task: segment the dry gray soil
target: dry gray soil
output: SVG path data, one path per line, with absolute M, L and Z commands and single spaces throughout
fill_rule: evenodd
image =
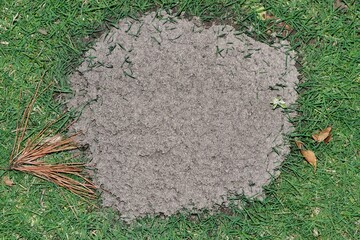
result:
M 244 194 L 249 197 L 262 196 L 262 186 L 268 183 L 289 150 L 283 136 L 291 127 L 285 114 L 279 108 L 273 111 L 271 101 L 279 95 L 288 105 L 295 102 L 297 95 L 294 89 L 297 82 L 297 72 L 293 58 L 286 54 L 286 42 L 271 47 L 237 32 L 233 27 L 216 25 L 206 28 L 195 18 L 191 21 L 166 15 L 151 13 L 138 20 L 124 19 L 112 30 L 100 38 L 92 50 L 87 53 L 84 62 L 70 78 L 74 94 L 67 105 L 82 110 L 82 114 L 74 126 L 74 131 L 82 131 L 81 143 L 89 145 L 89 157 L 96 168 L 95 183 L 103 189 L 103 204 L 118 209 L 122 217 L 127 220 L 146 215 L 162 214 L 169 215 L 183 209 L 193 210 L 205 208 L 211 209 L 221 204 L 227 205 L 231 194 Z

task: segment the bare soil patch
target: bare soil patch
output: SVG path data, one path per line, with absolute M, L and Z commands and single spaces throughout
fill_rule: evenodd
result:
M 249 197 L 261 195 L 264 186 L 284 159 L 289 150 L 283 136 L 291 127 L 286 116 L 279 109 L 273 110 L 270 102 L 279 95 L 288 105 L 295 102 L 297 95 L 294 89 L 298 75 L 293 58 L 286 53 L 287 46 L 269 46 L 237 32 L 233 27 L 215 25 L 205 28 L 196 18 L 191 21 L 166 15 L 151 13 L 138 20 L 124 19 L 110 32 L 101 36 L 93 49 L 86 54 L 86 59 L 70 79 L 74 93 L 67 106 L 83 110 L 81 116 L 74 126 L 74 130 L 83 132 L 81 142 L 89 145 L 91 163 L 96 167 L 95 181 L 103 190 L 103 205 L 117 208 L 125 220 L 149 214 L 160 214 L 169 215 L 183 209 L 213 208 L 217 204 L 227 204 L 229 194 L 244 194 Z

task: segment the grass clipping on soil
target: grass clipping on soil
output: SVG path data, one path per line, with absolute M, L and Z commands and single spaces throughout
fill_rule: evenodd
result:
M 31 174 L 42 179 L 49 181 L 61 187 L 65 188 L 73 193 L 82 197 L 91 198 L 95 197 L 94 184 L 87 178 L 83 174 L 84 163 L 64 163 L 50 164 L 46 163 L 40 159 L 52 153 L 68 151 L 77 149 L 77 145 L 75 141 L 76 134 L 69 137 L 63 136 L 59 134 L 50 137 L 48 131 L 49 127 L 57 121 L 48 124 L 37 134 L 33 137 L 28 139 L 22 147 L 32 108 L 37 98 L 41 81 L 40 81 L 33 96 L 25 109 L 21 121 L 17 124 L 16 135 L 14 145 L 9 161 L 9 166 L 8 170 L 13 170 Z M 82 179 L 80 181 L 75 179 L 76 178 Z

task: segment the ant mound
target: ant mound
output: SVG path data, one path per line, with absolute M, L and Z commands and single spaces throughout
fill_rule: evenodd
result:
M 283 109 L 295 102 L 297 95 L 295 88 L 298 74 L 292 54 L 287 53 L 285 43 L 269 46 L 237 32 L 233 27 L 216 25 L 206 28 L 196 19 L 189 20 L 159 13 L 151 13 L 139 19 L 123 19 L 118 26 L 100 37 L 94 48 L 87 52 L 84 61 L 70 78 L 74 96 L 68 102 L 69 107 L 81 109 L 81 114 L 73 129 L 82 132 L 80 142 L 89 146 L 89 157 L 96 170 L 94 180 L 102 191 L 103 205 L 117 208 L 125 221 L 148 215 L 171 215 L 183 209 L 194 211 L 205 208 L 212 209 L 221 204 L 228 205 L 230 196 L 243 195 L 250 197 L 262 196 L 262 186 L 268 183 L 289 151 L 283 135 L 292 129 Z M 274 110 L 274 104 L 280 106 Z

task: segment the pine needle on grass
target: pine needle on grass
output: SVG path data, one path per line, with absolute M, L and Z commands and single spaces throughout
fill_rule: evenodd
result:
M 50 134 L 48 130 L 59 118 L 48 124 L 37 134 L 33 138 L 29 139 L 24 143 L 24 139 L 30 116 L 31 111 L 38 95 L 42 79 L 37 86 L 34 94 L 24 111 L 23 115 L 19 123 L 17 124 L 16 135 L 12 152 L 10 158 L 9 170 L 15 170 L 31 174 L 35 176 L 51 182 L 67 189 L 73 193 L 82 197 L 91 198 L 95 198 L 95 185 L 84 175 L 83 171 L 85 167 L 83 163 L 66 163 L 50 164 L 40 160 L 44 157 L 53 153 L 73 150 L 78 148 L 75 140 L 76 134 L 69 137 L 63 136 L 59 134 L 49 137 Z

